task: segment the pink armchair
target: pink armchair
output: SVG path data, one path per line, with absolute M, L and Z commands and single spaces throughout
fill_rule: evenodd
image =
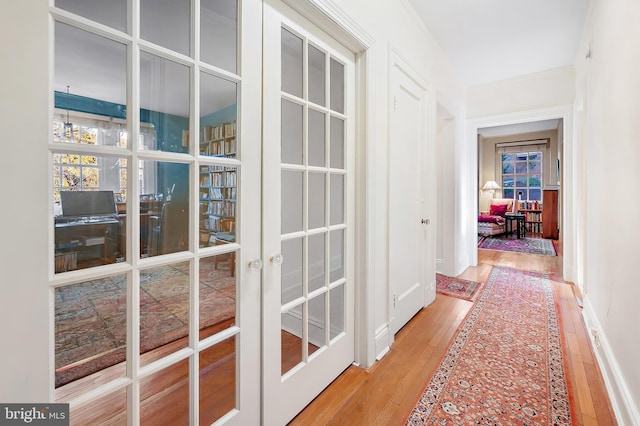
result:
M 478 217 L 478 234 L 484 236 L 496 235 L 505 233 L 506 229 L 505 213 L 513 213 L 515 210 L 515 203 L 513 199 L 496 198 L 491 200 L 490 208 L 489 212 L 482 212 Z

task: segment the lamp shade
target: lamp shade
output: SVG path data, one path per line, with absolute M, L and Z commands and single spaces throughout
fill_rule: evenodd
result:
M 502 188 L 494 181 L 492 180 L 488 180 L 484 185 L 482 189 L 485 190 L 493 190 Z

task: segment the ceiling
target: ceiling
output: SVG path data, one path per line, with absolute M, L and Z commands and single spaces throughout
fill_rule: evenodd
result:
M 481 0 L 408 0 L 451 61 L 460 78 L 468 86 L 486 83 L 566 66 L 573 64 L 590 0 Z
M 528 133 L 532 132 L 550 130 L 556 130 L 558 127 L 561 119 L 549 119 L 551 120 L 546 120 L 514 124 L 481 128 L 478 129 L 478 133 L 485 137 L 496 137 Z

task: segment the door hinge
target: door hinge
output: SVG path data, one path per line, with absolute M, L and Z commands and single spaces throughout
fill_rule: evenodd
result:
M 397 110 L 397 97 L 398 96 L 394 95 L 393 100 L 393 109 L 394 111 Z
M 395 311 L 396 307 L 397 297 L 395 293 L 393 295 L 393 307 Z

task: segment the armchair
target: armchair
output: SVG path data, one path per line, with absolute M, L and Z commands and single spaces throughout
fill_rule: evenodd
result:
M 502 234 L 506 232 L 506 225 L 505 214 L 515 212 L 516 205 L 513 199 L 496 198 L 491 200 L 489 212 L 482 212 L 478 217 L 478 234 L 484 236 L 488 236 Z

